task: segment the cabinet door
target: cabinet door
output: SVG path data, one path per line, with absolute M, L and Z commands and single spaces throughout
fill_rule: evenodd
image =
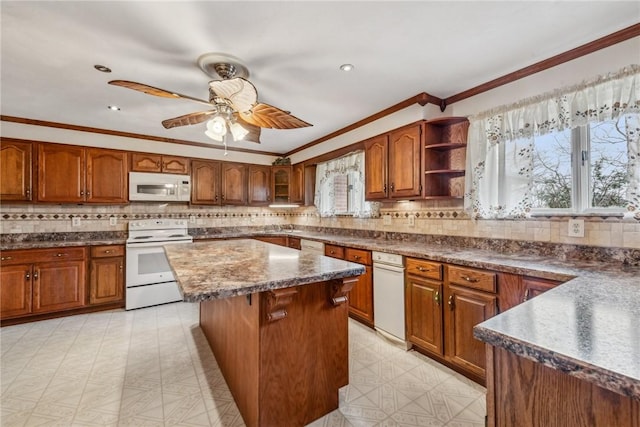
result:
M 287 237 L 271 236 L 258 236 L 254 239 L 264 242 L 274 244 L 281 246 L 287 246 Z
M 273 199 L 274 203 L 290 203 L 291 175 L 291 166 L 277 166 L 272 168 L 273 183 L 272 190 Z
M 142 153 L 131 153 L 131 171 L 142 172 L 158 172 L 158 173 L 162 171 L 162 155 L 157 155 Z
M 524 292 L 522 300 L 523 302 L 528 300 L 559 285 L 561 282 L 556 281 L 530 277 L 523 277 L 522 280 Z
M 268 205 L 271 201 L 270 193 L 271 181 L 271 167 L 269 166 L 250 165 L 248 173 L 248 204 L 255 206 Z
M 86 200 L 89 202 L 104 203 L 128 203 L 128 168 L 127 153 L 119 151 L 100 149 L 87 149 L 86 158 L 87 173 L 86 178 L 87 185 L 86 192 Z
M 221 203 L 220 196 L 220 162 L 213 161 L 192 160 L 191 185 L 192 185 L 191 204 L 214 205 L 218 205 Z
M 244 164 L 232 163 L 222 163 L 221 193 L 222 204 L 235 205 L 246 205 L 247 201 L 247 191 L 246 168 Z
M 32 310 L 32 266 L 28 264 L 26 265 L 16 265 L 2 266 L 0 273 L 0 318 L 3 319 L 30 314 Z
M 373 324 L 374 317 L 373 308 L 373 296 L 372 267 L 366 266 L 366 270 L 364 274 L 358 276 L 358 280 L 349 293 L 349 312 L 357 317 L 366 321 L 365 323 Z
M 407 337 L 410 342 L 415 344 L 424 349 L 439 355 L 444 355 L 443 340 L 443 315 L 442 302 L 443 298 L 442 289 L 442 283 L 412 276 L 407 276 L 406 283 L 406 309 Z
M 185 174 L 189 174 L 190 170 L 188 158 L 168 156 L 162 156 L 162 173 Z
M 387 199 L 388 195 L 387 181 L 388 159 L 388 138 L 385 134 L 371 139 L 365 142 L 365 200 Z
M 389 197 L 396 198 L 416 197 L 421 195 L 421 188 L 422 176 L 421 171 L 421 125 L 415 125 L 410 127 L 404 128 L 390 133 L 389 137 L 388 164 L 388 173 Z
M 32 144 L 29 142 L 13 142 L 3 139 L 0 143 L 0 199 L 3 201 L 32 201 Z
M 38 263 L 34 265 L 33 278 L 33 312 L 38 313 L 58 311 L 77 307 L 81 307 L 85 305 L 85 290 L 86 284 L 85 261 L 67 261 Z
M 47 202 L 83 202 L 85 198 L 85 149 L 81 147 L 40 143 L 38 147 L 38 201 Z
M 97 304 L 124 301 L 124 257 L 112 257 L 110 258 L 98 258 L 92 259 L 90 266 L 90 293 L 89 300 L 90 304 Z
M 291 203 L 303 204 L 305 202 L 304 197 L 304 181 L 305 171 L 304 164 L 300 163 L 292 167 L 290 192 L 290 199 Z
M 481 377 L 485 377 L 485 344 L 473 337 L 473 327 L 496 314 L 497 299 L 495 295 L 448 284 L 445 296 L 447 300 L 448 307 L 445 311 L 445 325 L 446 359 L 455 364 Z

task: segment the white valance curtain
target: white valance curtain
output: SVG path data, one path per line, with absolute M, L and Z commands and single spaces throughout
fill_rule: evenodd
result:
M 513 104 L 490 110 L 471 117 L 468 137 L 465 209 L 473 218 L 503 218 L 528 216 L 531 205 L 529 198 L 532 180 L 534 137 L 553 132 L 571 129 L 590 123 L 616 119 L 624 115 L 627 125 L 629 186 L 627 192 L 628 210 L 637 210 L 640 206 L 640 122 L 638 118 L 640 111 L 640 65 L 635 64 L 619 71 L 572 87 L 562 89 Z
M 376 215 L 379 208 L 379 203 L 365 201 L 364 160 L 364 151 L 358 151 L 317 165 L 316 176 L 315 204 L 321 217 L 334 216 L 338 214 L 346 214 L 356 217 L 368 218 Z M 347 181 L 349 206 L 347 212 L 341 209 L 336 209 L 336 192 L 344 191 L 345 176 Z M 340 188 L 337 188 L 336 183 Z

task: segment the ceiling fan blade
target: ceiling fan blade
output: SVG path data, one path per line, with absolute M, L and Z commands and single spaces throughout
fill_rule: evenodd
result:
M 251 109 L 257 102 L 257 91 L 254 85 L 244 78 L 237 77 L 232 79 L 224 80 L 214 80 L 209 83 L 211 90 L 215 96 L 227 99 L 231 102 L 233 109 L 238 112 L 245 112 Z
M 162 121 L 162 125 L 167 129 L 188 125 L 192 125 L 201 123 L 209 119 L 210 116 L 216 113 L 214 109 L 210 111 L 192 113 Z
M 285 111 L 273 106 L 266 104 L 258 103 L 248 112 L 241 112 L 240 117 L 246 122 L 262 128 L 285 129 L 292 129 L 312 126 L 312 125 L 296 117 Z
M 205 100 L 200 99 L 170 91 L 158 88 L 144 84 L 130 81 L 122 80 L 114 80 L 107 82 L 109 84 L 139 91 L 150 95 L 167 98 L 186 99 L 208 105 L 212 105 L 211 103 Z
M 241 125 L 243 128 L 249 132 L 243 139 L 244 140 L 250 142 L 261 143 L 260 139 L 261 129 L 260 127 L 256 126 L 245 121 L 238 115 L 236 118 L 237 123 Z

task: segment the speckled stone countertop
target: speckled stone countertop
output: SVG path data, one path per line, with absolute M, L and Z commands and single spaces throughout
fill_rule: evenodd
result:
M 297 286 L 334 279 L 356 276 L 364 273 L 365 269 L 362 265 L 249 239 L 240 239 L 165 246 L 165 251 L 182 293 L 185 301 L 194 302 L 243 295 L 270 290 Z

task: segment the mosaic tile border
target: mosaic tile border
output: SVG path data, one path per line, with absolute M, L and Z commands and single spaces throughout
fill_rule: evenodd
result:
M 186 211 L 182 213 L 46 213 L 36 213 L 20 214 L 16 213 L 8 214 L 9 213 L 2 214 L 2 219 L 16 221 L 22 220 L 27 221 L 67 221 L 73 218 L 78 217 L 84 220 L 102 220 L 114 217 L 120 220 L 143 219 L 189 219 L 192 215 L 199 219 L 232 218 L 243 218 L 260 217 L 264 218 L 273 217 L 286 217 L 291 215 L 284 212 L 274 212 L 270 213 L 264 212 L 215 212 L 207 213 Z

